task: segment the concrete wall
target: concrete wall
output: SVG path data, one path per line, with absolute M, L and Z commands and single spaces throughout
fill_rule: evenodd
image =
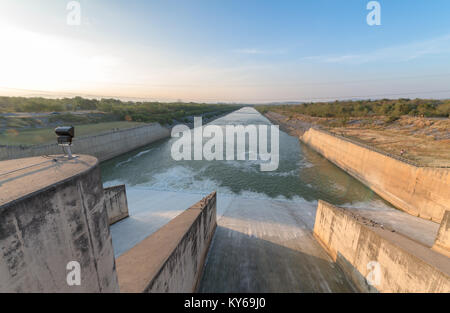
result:
M 203 270 L 204 263 L 216 226 L 216 192 L 208 196 L 179 215 L 159 230 L 119 257 L 116 261 L 120 288 L 121 292 L 136 293 L 147 292 L 156 293 L 167 292 L 171 293 L 178 292 L 194 292 Z
M 442 220 L 441 224 L 433 249 L 450 257 L 450 211 L 446 211 Z
M 450 168 L 426 168 L 414 166 L 383 154 L 358 145 L 340 137 L 334 136 L 326 132 L 310 128 L 300 139 L 329 160 L 365 184 L 382 197 L 400 209 L 419 217 L 440 223 L 446 210 L 450 210 Z
M 110 187 L 104 189 L 105 200 L 105 204 L 109 219 L 109 224 L 111 225 L 129 216 L 128 206 L 127 202 L 126 189 L 125 185 L 120 185 L 118 186 Z
M 40 164 L 1 177 L 0 191 L 17 194 L 11 198 L 2 198 L 0 202 L 0 292 L 117 292 L 118 287 L 114 256 L 99 167 L 97 159 L 89 156 L 80 156 L 80 158 L 70 161 L 61 159 L 31 158 L 31 163 Z M 81 286 L 68 286 L 67 281 L 67 264 L 73 260 L 80 264 Z M 1 162 L 0 172 L 4 171 L 5 164 L 13 171 L 23 166 L 28 159 Z M 17 163 L 19 166 L 8 166 Z M 20 186 L 24 186 L 23 193 Z M 20 192 L 22 196 L 16 197 Z
M 348 210 L 333 206 L 323 201 L 319 201 L 314 229 L 314 234 L 318 240 L 342 269 L 349 279 L 363 292 L 450 292 L 450 259 L 406 237 L 383 228 Z M 369 284 L 370 278 L 374 284 Z M 373 262 L 378 262 L 379 266 Z
M 96 136 L 76 137 L 74 139 L 72 150 L 74 154 L 85 154 L 95 156 L 100 161 L 104 161 L 146 145 L 163 138 L 170 137 L 170 130 L 155 123 L 134 128 L 115 131 L 106 132 Z M 54 155 L 62 153 L 62 148 L 56 144 L 56 134 L 55 137 L 55 143 L 51 144 L 28 146 L 0 146 L 0 160 L 6 160 L 45 155 Z

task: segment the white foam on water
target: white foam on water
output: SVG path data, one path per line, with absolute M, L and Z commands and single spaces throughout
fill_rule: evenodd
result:
M 175 166 L 157 174 L 153 174 L 151 180 L 145 183 L 132 186 L 127 186 L 127 189 L 142 190 L 165 191 L 206 195 L 213 191 L 217 191 L 220 195 L 234 197 L 240 197 L 250 199 L 258 199 L 284 201 L 300 203 L 314 203 L 305 200 L 304 198 L 297 196 L 290 198 L 280 195 L 276 197 L 272 197 L 264 193 L 247 190 L 243 190 L 238 193 L 233 192 L 231 189 L 225 186 L 221 186 L 219 182 L 213 179 L 198 179 L 197 177 L 202 175 L 206 168 L 194 171 L 194 169 L 182 166 Z M 123 183 L 117 180 L 109 181 L 106 185 L 110 186 Z
M 119 167 L 125 164 L 129 163 L 138 158 L 152 151 L 153 149 L 152 147 L 151 149 L 145 150 L 140 152 L 124 161 L 120 162 L 115 165 L 115 167 Z
M 214 190 L 218 188 L 218 183 L 211 179 L 199 180 L 195 178 L 196 175 L 200 175 L 204 172 L 205 168 L 202 168 L 196 171 L 190 168 L 182 166 L 174 166 L 163 172 L 152 174 L 151 180 L 143 184 L 138 185 L 138 187 L 143 188 L 149 187 L 153 190 L 170 191 L 202 192 L 210 190 Z
M 108 181 L 103 184 L 103 187 L 106 188 L 110 187 L 124 184 L 124 181 L 118 179 L 114 180 Z
M 317 201 L 309 201 L 297 195 L 291 198 L 288 198 L 282 195 L 278 195 L 277 197 L 273 197 L 269 196 L 264 193 L 262 193 L 251 191 L 242 191 L 238 194 L 234 193 L 233 194 L 240 198 L 250 199 L 278 201 L 283 202 L 301 203 L 302 204 L 313 205 L 313 206 L 317 205 Z
M 288 177 L 296 177 L 298 176 L 300 171 L 299 169 L 295 169 L 287 172 L 266 172 L 271 176 Z

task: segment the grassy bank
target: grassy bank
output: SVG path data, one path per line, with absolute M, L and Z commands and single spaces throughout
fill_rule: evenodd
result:
M 55 142 L 56 138 L 54 131 L 54 128 L 41 128 L 37 129 L 27 129 L 23 130 L 11 129 L 0 134 L 0 144 L 5 145 L 29 145 Z M 110 122 L 90 124 L 78 125 L 76 128 L 76 137 L 96 134 L 113 130 L 130 128 L 146 124 L 145 123 L 133 122 L 119 121 L 117 122 Z
M 180 123 L 192 123 L 194 116 L 201 116 L 206 119 L 211 119 L 217 116 L 223 115 L 242 107 L 238 105 L 191 103 L 178 102 L 174 103 L 146 102 L 126 102 L 115 99 L 85 99 L 81 97 L 58 99 L 12 97 L 0 97 L 0 145 L 25 145 L 45 143 L 55 141 L 53 130 L 56 126 L 67 125 L 76 126 L 76 136 L 90 135 L 114 129 L 128 128 L 147 123 L 155 122 L 168 126 Z
M 56 99 L 13 97 L 0 97 L 0 113 L 23 113 L 30 112 L 37 113 L 50 112 L 54 115 L 49 117 L 54 120 L 63 117 L 67 120 L 79 120 L 83 118 L 74 112 L 85 111 L 104 115 L 97 118 L 105 118 L 114 119 L 122 121 L 145 122 L 157 122 L 170 125 L 177 121 L 182 122 L 187 118 L 192 116 L 207 115 L 213 116 L 223 114 L 235 110 L 242 106 L 236 105 L 195 103 L 191 102 L 187 103 L 181 102 L 168 103 L 156 102 L 126 102 L 115 99 L 85 99 L 80 97 Z

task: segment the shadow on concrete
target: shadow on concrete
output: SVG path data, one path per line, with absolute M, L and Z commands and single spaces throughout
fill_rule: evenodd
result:
M 352 284 L 347 280 L 338 266 L 329 258 L 323 259 L 298 251 L 218 225 L 208 256 L 202 277 L 199 285 L 198 292 L 203 293 L 243 293 L 258 292 L 279 293 L 284 292 L 293 293 L 334 292 L 347 293 L 356 291 Z
M 153 215 L 151 217 L 151 222 L 131 216 L 116 223 L 110 226 L 111 233 L 115 257 L 116 258 L 127 251 L 152 234 L 171 220 L 170 218 L 160 217 Z
M 376 287 L 370 284 L 366 278 L 339 252 L 337 254 L 336 263 L 339 264 L 340 268 L 345 272 L 347 277 L 349 277 L 358 290 L 361 290 L 362 292 L 375 293 L 379 293 Z
M 46 157 L 46 156 L 42 158 L 48 158 L 48 160 L 40 163 L 27 166 L 23 168 L 19 168 L 6 173 L 0 173 L 0 177 L 14 174 L 23 171 L 24 173 L 19 175 L 19 174 L 4 180 L 0 180 L 0 186 L 3 184 L 22 178 L 42 172 L 44 172 L 50 169 L 57 169 L 61 168 L 64 164 L 68 164 L 70 162 L 76 164 L 84 164 L 88 169 L 91 165 L 88 163 L 81 160 L 75 158 L 71 160 L 69 160 L 59 157 Z M 49 166 L 39 168 L 35 170 L 28 170 L 34 167 L 41 166 L 46 163 L 51 163 Z M 61 160 L 65 162 L 66 163 L 62 163 Z

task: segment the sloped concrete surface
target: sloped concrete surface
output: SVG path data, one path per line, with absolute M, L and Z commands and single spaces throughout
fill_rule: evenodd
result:
M 285 201 L 248 199 L 236 198 L 231 202 L 223 215 L 218 221 L 218 225 L 208 257 L 202 280 L 198 292 L 217 292 L 221 293 L 236 292 L 354 292 L 353 287 L 346 279 L 341 271 L 315 239 L 312 234 L 311 222 L 314 223 L 314 208 L 309 204 L 302 204 Z
M 215 192 L 193 205 L 156 232 L 125 253 L 117 259 L 117 270 L 121 292 L 150 292 L 155 293 L 166 292 L 190 292 L 194 291 L 202 271 L 204 262 L 216 225 L 216 194 Z

